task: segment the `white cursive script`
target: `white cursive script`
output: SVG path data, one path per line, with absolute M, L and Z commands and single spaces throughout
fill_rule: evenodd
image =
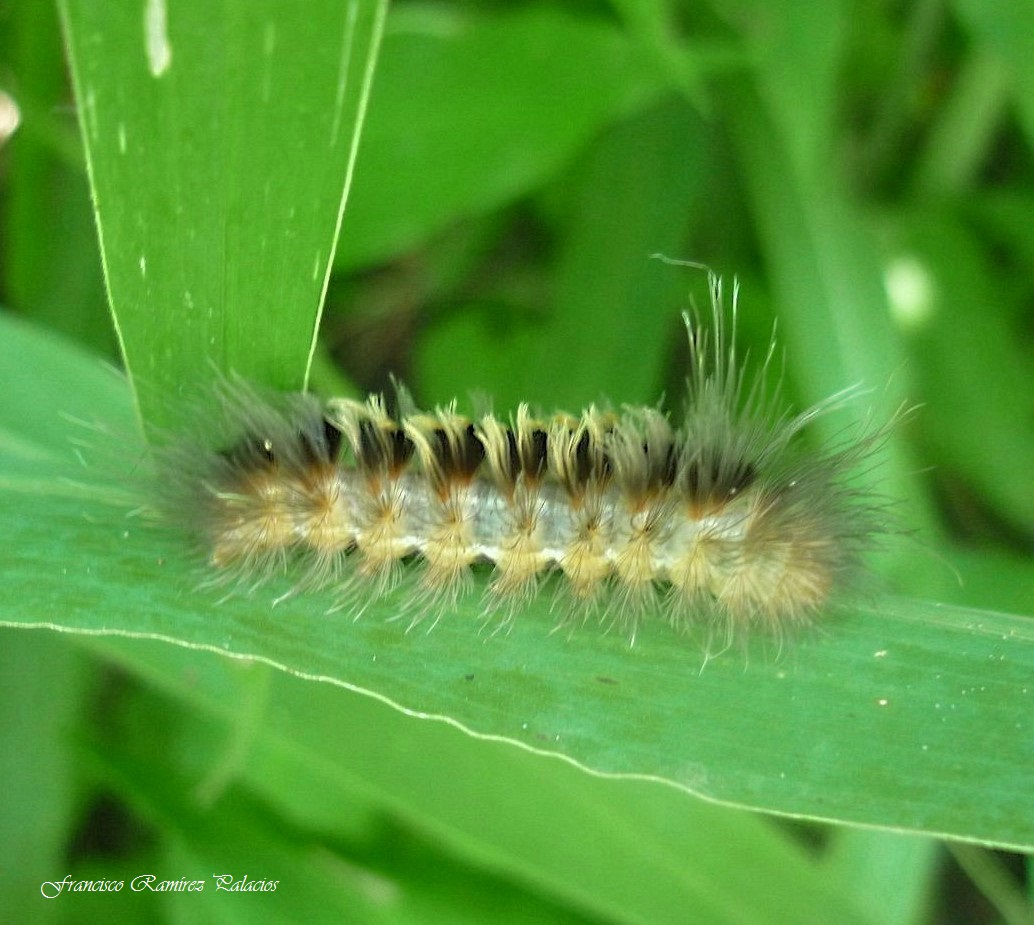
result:
M 84 880 L 75 880 L 69 875 L 61 881 L 50 881 L 42 883 L 40 889 L 43 896 L 49 899 L 55 898 L 63 892 L 117 892 L 123 889 L 124 881 L 118 881 L 98 880 L 94 881 Z
M 279 884 L 279 880 L 249 880 L 247 875 L 238 880 L 231 875 L 212 875 L 216 883 L 216 889 L 222 891 L 245 892 L 274 892 Z

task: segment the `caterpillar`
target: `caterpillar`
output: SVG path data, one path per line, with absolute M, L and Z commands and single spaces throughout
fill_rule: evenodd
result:
M 861 426 L 856 436 L 809 452 L 795 439 L 810 423 L 855 396 L 850 388 L 795 416 L 780 409 L 779 388 L 766 397 L 761 383 L 775 356 L 774 341 L 755 376 L 748 378 L 735 350 L 736 296 L 727 316 L 720 279 L 711 276 L 711 332 L 689 314 L 683 315 L 689 339 L 688 403 L 679 427 L 656 407 L 590 407 L 578 414 L 538 415 L 522 403 L 512 417 L 460 414 L 455 403 L 420 412 L 404 388 L 398 387 L 398 413 L 390 414 L 385 396 L 321 401 L 310 394 L 267 396 L 237 381 L 223 382 L 219 400 L 233 437 L 215 449 L 165 455 L 161 478 L 179 518 L 185 510 L 215 572 L 254 585 L 286 569 L 296 575 L 295 590 L 329 587 L 341 606 L 360 612 L 365 604 L 394 593 L 407 573 L 412 592 L 401 604 L 414 622 L 439 618 L 480 585 L 471 578 L 479 562 L 491 570 L 487 583 L 480 583 L 481 611 L 515 620 L 551 575 L 566 618 L 595 615 L 634 634 L 646 619 L 661 619 L 679 628 L 718 624 L 728 638 L 757 626 L 777 636 L 811 621 L 825 606 L 858 584 L 866 552 L 888 527 L 884 503 L 857 483 L 852 473 L 875 453 L 890 428 Z

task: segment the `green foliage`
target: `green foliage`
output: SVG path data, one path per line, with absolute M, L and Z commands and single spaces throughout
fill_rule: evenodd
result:
M 933 836 L 1032 850 L 1034 623 L 1034 583 L 1032 273 L 1034 57 L 1022 4 L 819 5 L 642 3 L 522 5 L 398 4 L 381 29 L 380 3 L 216 3 L 120 4 L 62 0 L 61 12 L 86 157 L 70 114 L 56 15 L 44 4 L 18 4 L 0 41 L 0 88 L 18 101 L 24 124 L 0 152 L 0 300 L 0 523 L 7 545 L 2 657 L 5 794 L 0 899 L 21 921 L 140 920 L 892 922 L 952 921 L 935 888 L 946 854 Z M 476 599 L 428 634 L 393 621 L 390 600 L 355 623 L 324 595 L 276 599 L 279 585 L 221 600 L 178 539 L 131 515 L 140 428 L 165 425 L 183 388 L 227 368 L 278 387 L 379 388 L 393 369 L 429 404 L 482 389 L 502 411 L 522 400 L 575 409 L 604 395 L 616 402 L 679 404 L 684 356 L 678 311 L 705 294 L 702 275 L 646 259 L 655 252 L 705 262 L 742 282 L 740 335 L 756 357 L 778 316 L 790 395 L 798 407 L 860 382 L 879 418 L 906 400 L 923 408 L 892 440 L 879 480 L 910 529 L 875 565 L 890 590 L 776 653 L 762 643 L 704 664 L 698 641 L 649 623 L 634 646 L 590 627 L 552 636 L 548 594 L 504 634 L 481 628 Z M 1029 908 L 1014 875 L 991 853 L 967 844 L 955 857 L 1005 922 L 1022 922 Z M 128 881 L 125 893 L 41 899 L 38 885 L 67 875 Z M 129 895 L 128 880 L 141 874 L 208 880 L 203 894 Z M 216 894 L 212 872 L 280 880 L 274 894 Z M 129 384 L 99 362 L 119 360 L 104 315 L 101 265 Z M 742 808 L 841 826 L 790 825 Z M 99 261 L 85 179 L 88 168 L 100 241 Z

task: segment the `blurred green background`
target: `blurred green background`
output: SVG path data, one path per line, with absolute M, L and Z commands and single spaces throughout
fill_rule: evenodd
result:
M 327 151 L 296 143 L 313 112 L 334 109 L 348 125 L 362 68 L 311 96 L 289 85 L 270 101 L 244 58 L 199 77 L 199 113 L 219 96 L 228 129 L 252 135 L 225 159 L 246 172 L 222 175 L 187 99 L 181 122 L 147 121 L 166 104 L 132 82 L 136 59 L 102 55 L 105 13 L 71 1 L 62 8 L 79 69 L 75 99 L 57 11 L 47 3 L 0 4 L 0 106 L 21 116 L 0 150 L 0 302 L 8 321 L 55 334 L 119 365 L 77 117 L 90 124 L 90 79 L 130 115 L 129 141 L 105 130 L 100 99 L 92 160 L 111 297 L 144 420 L 161 415 L 155 395 L 216 363 L 283 387 L 309 382 L 319 392 L 382 390 L 395 373 L 428 405 L 483 391 L 502 412 L 522 401 L 574 410 L 598 399 L 679 407 L 686 355 L 680 310 L 707 297 L 704 274 L 649 259 L 654 253 L 705 263 L 739 285 L 741 346 L 761 355 L 777 318 L 789 401 L 799 408 L 856 382 L 870 391 L 850 412 L 886 418 L 902 401 L 922 406 L 893 439 L 879 477 L 913 535 L 879 564 L 889 588 L 910 597 L 1024 615 L 1034 613 L 1034 352 L 1034 19 L 1028 5 L 1001 1 L 682 4 L 617 0 L 607 3 L 395 3 L 389 12 L 336 255 L 325 277 L 349 147 L 343 131 Z M 910 835 L 780 822 L 700 803 L 691 823 L 713 833 L 706 861 L 682 854 L 665 788 L 620 791 L 565 766 L 420 723 L 359 695 L 160 643 L 79 639 L 4 629 L 0 669 L 4 780 L 0 898 L 23 921 L 163 920 L 510 921 L 856 921 L 900 923 L 1031 921 L 1024 858 Z M 41 880 L 221 872 L 223 866 L 292 883 L 269 897 L 116 895 L 41 902 Z M 314 2 L 309 12 L 266 5 L 268 49 L 305 60 L 323 33 L 295 29 L 296 19 L 349 6 Z M 51 402 L 46 373 L 0 343 L 0 379 L 9 398 L 31 387 Z M 224 48 L 250 14 L 228 0 L 198 20 L 198 47 Z M 347 763 L 350 738 L 401 742 L 358 771 Z M 286 732 L 325 712 L 352 725 L 319 731 L 303 746 Z M 442 810 L 429 770 L 472 781 Z M 175 204 L 214 202 L 206 221 L 178 220 Z M 192 327 L 192 300 L 212 300 L 214 323 Z M 234 267 L 235 242 L 255 240 L 254 265 Z M 133 152 L 135 124 L 153 133 L 147 158 Z M 510 804 L 481 781 L 514 779 Z M 189 302 L 164 280 L 198 280 Z M 627 883 L 611 871 L 638 845 Z M 273 711 L 286 702 L 297 707 L 271 734 Z M 325 307 L 310 364 L 310 343 L 325 282 Z M 143 2 L 132 12 L 134 30 L 157 5 Z M 191 14 L 169 2 L 170 30 Z M 36 622 L 55 618 L 41 591 Z M 20 429 L 9 424 L 2 439 L 16 451 Z M 1015 731 L 1030 746 L 1029 709 Z M 145 241 L 151 277 L 137 271 Z M 58 371 L 64 354 L 40 346 Z

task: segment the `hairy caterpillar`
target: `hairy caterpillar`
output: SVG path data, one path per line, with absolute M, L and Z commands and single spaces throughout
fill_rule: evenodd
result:
M 389 416 L 384 398 L 319 400 L 311 395 L 261 396 L 240 383 L 224 383 L 221 396 L 232 438 L 214 451 L 158 454 L 177 515 L 187 510 L 218 572 L 255 584 L 286 567 L 297 575 L 296 588 L 328 587 L 353 610 L 395 591 L 402 576 L 417 568 L 413 594 L 403 602 L 413 619 L 438 618 L 471 590 L 474 563 L 489 563 L 492 574 L 482 593 L 482 611 L 512 620 L 555 572 L 565 613 L 601 615 L 634 635 L 642 619 L 658 616 L 679 627 L 717 623 L 728 637 L 755 625 L 777 634 L 807 621 L 860 576 L 864 552 L 887 526 L 882 503 L 855 484 L 850 472 L 875 451 L 888 429 L 863 428 L 855 439 L 807 453 L 793 439 L 814 419 L 841 404 L 856 391 L 850 388 L 794 417 L 778 409 L 779 394 L 763 395 L 760 377 L 746 379 L 733 346 L 736 306 L 727 320 L 719 280 L 711 277 L 712 333 L 684 315 L 690 343 L 689 398 L 684 420 L 676 429 L 657 408 L 600 409 L 541 417 L 522 404 L 510 421 L 489 414 L 468 418 L 451 405 L 420 413 L 400 387 L 398 416 Z M 773 362 L 774 346 L 763 360 L 761 373 Z

